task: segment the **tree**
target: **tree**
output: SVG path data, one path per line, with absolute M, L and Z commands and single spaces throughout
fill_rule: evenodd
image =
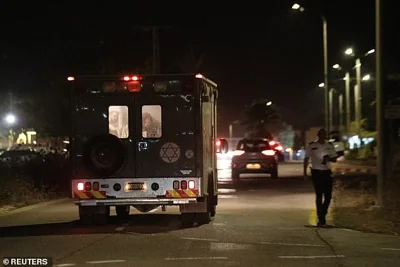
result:
M 288 123 L 283 123 L 282 128 L 278 135 L 279 142 L 286 148 L 293 148 L 294 146 L 295 137 L 296 135 L 294 130 L 292 126 L 287 124 Z
M 281 117 L 279 113 L 273 105 L 267 100 L 264 99 L 260 100 L 255 101 L 244 109 L 244 120 L 241 125 L 246 125 L 249 132 L 249 137 L 257 137 L 270 138 L 280 129 L 281 125 Z

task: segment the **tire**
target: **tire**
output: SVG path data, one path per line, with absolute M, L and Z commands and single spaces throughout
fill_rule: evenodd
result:
M 119 172 L 123 167 L 127 160 L 127 152 L 122 142 L 116 136 L 109 134 L 99 135 L 93 137 L 86 142 L 83 147 L 83 153 L 82 157 L 85 165 L 94 175 L 99 176 L 109 176 Z
M 108 223 L 108 219 L 110 210 L 109 206 L 95 207 L 97 206 L 79 206 L 79 213 L 80 223 L 86 225 L 90 225 L 94 224 L 99 225 L 103 225 Z
M 276 178 L 274 179 L 278 178 L 278 169 L 276 166 L 273 170 L 272 168 L 271 174 L 271 178 Z
M 210 211 L 208 211 L 206 212 L 196 213 L 196 219 L 198 224 L 201 225 L 208 224 L 211 220 L 211 216 Z
M 130 211 L 130 206 L 128 205 L 118 205 L 120 206 L 115 206 L 116 213 L 118 218 L 122 218 L 125 219 L 129 217 Z
M 208 210 L 210 214 L 211 217 L 215 217 L 216 213 L 217 200 L 218 196 L 219 195 L 215 195 L 214 185 L 214 181 L 212 177 L 212 175 L 209 179 L 208 184 L 208 190 L 209 200 L 207 204 L 208 204 Z
M 182 225 L 184 228 L 188 228 L 193 227 L 194 224 L 196 220 L 196 214 L 194 213 L 182 213 L 181 215 Z

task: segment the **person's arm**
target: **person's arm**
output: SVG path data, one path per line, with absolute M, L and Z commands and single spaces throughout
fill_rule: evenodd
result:
M 311 142 L 306 149 L 305 157 L 304 159 L 303 166 L 303 170 L 304 176 L 307 176 L 307 170 L 309 163 L 310 156 L 311 152 L 310 146 Z
M 304 171 L 304 176 L 307 176 L 307 170 L 309 163 L 309 157 L 306 156 L 304 159 L 303 165 Z
M 331 162 L 337 162 L 338 155 L 337 154 L 335 148 L 333 144 L 329 142 L 330 146 L 329 155 L 328 155 L 330 163 Z

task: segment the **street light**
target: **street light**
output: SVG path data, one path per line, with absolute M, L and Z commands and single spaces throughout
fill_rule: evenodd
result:
M 372 78 L 371 77 L 368 73 L 368 75 L 365 75 L 362 79 L 362 81 L 368 81 Z
M 360 122 L 362 118 L 362 87 L 361 85 L 362 81 L 366 81 L 370 80 L 371 77 L 368 75 L 361 77 L 361 66 L 362 66 L 360 57 L 357 57 L 355 62 L 356 76 L 356 90 L 355 94 L 356 102 L 355 100 L 356 108 L 356 112 L 355 121 Z M 345 54 L 350 56 L 354 56 L 354 52 L 352 48 L 349 48 L 345 50 Z M 371 49 L 364 55 L 367 56 L 374 53 L 375 53 L 375 49 Z
M 320 83 L 318 86 L 321 88 L 325 87 L 325 84 L 324 83 Z
M 266 103 L 266 106 L 271 106 L 272 105 L 272 101 L 270 101 Z
M 333 68 L 336 69 L 340 69 L 340 65 L 339 64 L 335 64 L 334 66 L 333 64 Z
M 16 122 L 16 118 L 15 115 L 11 114 L 9 114 L 4 117 L 6 118 L 4 118 L 7 124 L 12 125 Z
M 352 48 L 349 48 L 345 50 L 345 54 L 348 55 L 353 55 L 354 52 Z
M 329 95 L 328 74 L 328 42 L 327 38 L 328 34 L 327 29 L 327 21 L 324 15 L 323 14 L 319 14 L 323 24 L 323 46 L 324 68 L 324 76 L 325 98 L 325 127 L 329 134 L 330 130 L 329 128 L 330 124 L 329 117 L 330 119 L 329 110 Z M 292 7 L 293 10 L 297 10 L 301 12 L 305 12 L 305 8 L 300 5 L 296 2 Z

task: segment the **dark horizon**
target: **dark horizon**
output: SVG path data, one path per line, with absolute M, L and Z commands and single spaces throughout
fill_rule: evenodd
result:
M 47 6 L 52 15 L 42 16 L 39 11 L 28 14 L 8 12 L 2 18 L 0 49 L 1 75 L 0 92 L 12 91 L 41 92 L 52 83 L 72 74 L 83 73 L 97 69 L 100 63 L 112 63 L 119 69 L 134 71 L 137 67 L 141 67 L 152 54 L 151 32 L 140 30 L 137 26 L 158 24 L 171 27 L 160 31 L 160 47 L 161 67 L 164 71 L 183 55 L 184 49 L 193 47 L 206 54 L 202 72 L 220 85 L 220 113 L 223 119 L 219 128 L 226 132 L 229 123 L 239 118 L 241 108 L 259 98 L 271 99 L 282 111 L 284 119 L 297 128 L 321 125 L 323 121 L 323 90 L 317 87 L 323 80 L 322 24 L 319 18 L 311 13 L 297 13 L 291 10 L 292 1 L 276 1 L 265 8 L 250 6 L 248 13 L 245 6 L 239 13 L 227 11 L 219 13 L 209 8 L 204 15 L 204 7 L 192 8 L 186 11 L 169 6 L 146 12 L 140 7 L 131 4 L 121 5 L 72 6 L 56 10 Z M 299 1 L 306 7 L 324 12 L 328 22 L 329 67 L 336 63 L 349 64 L 343 56 L 344 49 L 349 46 L 362 53 L 374 48 L 375 20 L 374 0 L 360 1 L 316 1 Z M 399 35 L 389 37 L 385 48 L 395 48 L 399 43 Z M 373 57 L 369 61 L 368 67 L 373 65 Z M 373 69 L 364 71 L 373 74 Z

